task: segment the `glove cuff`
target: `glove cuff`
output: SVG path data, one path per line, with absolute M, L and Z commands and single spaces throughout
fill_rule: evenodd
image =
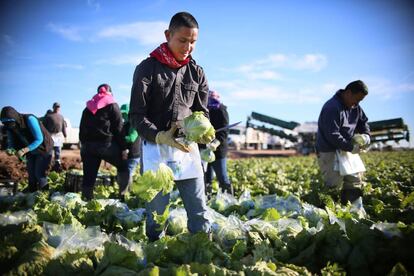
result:
M 161 134 L 162 136 L 162 131 L 159 131 L 156 136 L 155 138 L 155 142 L 158 144 L 161 144 L 160 137 Z

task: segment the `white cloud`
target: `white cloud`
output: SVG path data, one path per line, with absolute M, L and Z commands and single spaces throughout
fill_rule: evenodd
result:
M 127 24 L 111 26 L 105 28 L 98 33 L 98 37 L 105 38 L 110 38 L 131 39 L 135 40 L 142 44 L 146 45 L 150 45 L 154 44 L 161 43 L 165 40 L 164 34 L 164 30 L 168 29 L 168 23 L 163 21 L 155 21 L 151 22 L 136 22 Z
M 286 80 L 286 76 L 293 71 L 301 71 L 318 72 L 327 66 L 328 60 L 326 56 L 322 54 L 306 54 L 302 56 L 294 55 L 295 54 L 289 55 L 278 53 L 268 55 L 266 58 L 255 61 L 251 63 L 241 65 L 232 70 L 232 69 L 227 71 L 233 71 L 237 73 L 242 73 L 247 79 L 254 80 L 265 80 L 269 81 L 276 80 Z
M 79 28 L 75 27 L 63 26 L 52 23 L 49 23 L 47 26 L 48 29 L 53 32 L 58 34 L 64 38 L 73 41 L 82 41 L 82 38 L 80 34 L 79 33 Z
M 103 59 L 101 59 L 95 62 L 97 64 L 101 64 L 120 65 L 138 65 L 142 60 L 146 58 L 146 56 L 139 54 L 130 54 L 126 55 L 122 55 L 114 57 Z
M 262 70 L 264 71 L 255 72 L 251 72 L 247 77 L 252 80 L 278 80 L 282 79 L 282 75 L 274 71 L 268 70 Z
M 396 83 L 386 79 L 374 78 L 376 79 L 366 79 L 367 86 L 370 94 L 378 96 L 386 100 L 391 98 L 395 98 L 407 93 L 414 93 L 414 83 L 405 82 L 403 83 Z
M 83 70 L 84 68 L 84 66 L 79 64 L 56 64 L 55 66 L 58 68 L 62 69 L 66 69 Z
M 317 72 L 326 67 L 327 63 L 327 57 L 323 55 L 319 54 L 307 54 L 302 57 L 300 57 L 296 59 L 294 57 L 292 65 L 293 67 L 294 68 L 313 71 Z
M 285 69 L 302 70 L 306 70 L 310 71 L 317 72 L 321 70 L 327 66 L 328 60 L 326 56 L 322 54 L 307 54 L 300 56 L 293 54 L 289 55 L 278 53 L 270 55 L 264 59 L 260 60 L 249 65 L 243 65 L 249 67 L 254 67 L 277 68 Z
M 215 82 L 209 86 L 217 90 L 224 96 L 222 97 L 230 100 L 231 104 L 227 101 L 231 105 L 241 105 L 248 102 L 251 105 L 260 104 L 265 102 L 269 103 L 274 102 L 278 104 L 307 103 L 321 103 L 326 97 L 320 94 L 321 87 L 310 87 L 304 88 L 288 87 L 284 87 L 272 84 L 254 83 L 243 80 L 235 80 L 237 81 L 220 83 L 221 82 Z
M 232 81 L 213 81 L 209 82 L 209 88 L 219 91 L 222 90 L 220 89 L 227 90 L 236 89 L 237 87 L 237 86 L 236 82 Z

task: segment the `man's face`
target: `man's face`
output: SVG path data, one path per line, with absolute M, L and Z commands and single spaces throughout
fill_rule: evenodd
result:
M 189 28 L 184 26 L 177 29 L 172 32 L 168 30 L 165 31 L 165 35 L 168 43 L 168 46 L 177 61 L 182 61 L 186 59 L 192 52 L 195 48 L 198 35 L 198 28 Z
M 365 94 L 361 92 L 357 93 L 353 93 L 349 90 L 346 90 L 343 98 L 345 105 L 349 108 L 355 107 L 356 106 L 365 98 Z

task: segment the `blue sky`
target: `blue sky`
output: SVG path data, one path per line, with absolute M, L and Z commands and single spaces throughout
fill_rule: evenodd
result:
M 211 88 L 221 93 L 223 102 L 228 106 L 231 122 L 243 120 L 253 111 L 289 121 L 305 122 L 317 120 L 321 107 L 334 93 L 351 81 L 358 79 L 365 81 L 369 88 L 369 95 L 361 104 L 371 121 L 400 117 L 414 130 L 414 34 L 414 5 L 407 0 L 381 1 L 239 1 L 98 1 L 86 0 L 62 1 L 38 1 L 6 0 L 0 3 L 1 22 L 0 28 L 0 106 L 11 105 L 21 112 L 28 112 L 41 116 L 57 101 L 62 104 L 62 112 L 77 127 L 86 101 L 92 97 L 100 83 L 107 82 L 112 86 L 116 100 L 121 104 L 129 102 L 133 71 L 136 65 L 164 40 L 163 32 L 167 27 L 171 16 L 179 11 L 188 11 L 196 17 L 200 26 L 198 43 L 193 56 L 205 71 Z

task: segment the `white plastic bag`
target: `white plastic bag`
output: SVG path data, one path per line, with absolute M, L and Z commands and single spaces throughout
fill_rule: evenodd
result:
M 187 153 L 167 145 L 161 144 L 155 144 L 144 140 L 142 144 L 142 157 L 143 166 L 142 168 L 144 172 L 150 170 L 157 171 L 160 163 L 163 163 L 172 169 L 174 176 L 174 180 L 182 180 L 203 177 L 204 173 L 203 171 L 199 149 L 197 143 L 191 142 L 188 146 L 191 151 Z
M 360 158 L 359 154 L 354 154 L 350 152 L 336 150 L 336 154 L 338 161 L 339 172 L 341 176 L 349 175 L 366 171 L 366 170 L 361 158 Z

